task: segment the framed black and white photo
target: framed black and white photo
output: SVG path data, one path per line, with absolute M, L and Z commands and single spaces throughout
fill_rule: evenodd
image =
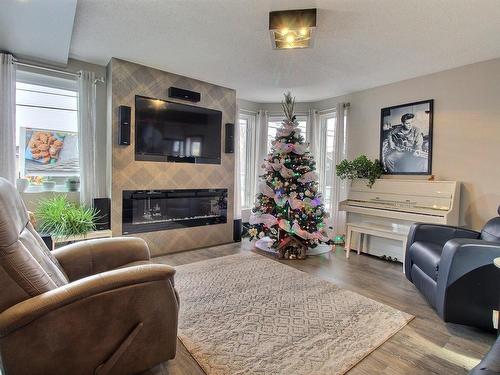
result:
M 433 116 L 433 100 L 427 100 L 418 102 L 389 107 L 381 109 L 380 154 L 380 160 L 382 164 L 384 174 L 407 175 L 430 175 L 432 171 L 432 138 Z

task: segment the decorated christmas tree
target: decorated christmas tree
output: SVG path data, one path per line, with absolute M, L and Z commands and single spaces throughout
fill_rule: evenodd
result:
M 271 247 L 275 249 L 280 258 L 305 258 L 308 249 L 316 247 L 321 242 L 329 242 L 326 232 L 324 220 L 326 216 L 318 188 L 318 176 L 315 170 L 315 162 L 301 133 L 294 112 L 295 99 L 289 93 L 285 93 L 282 105 L 285 117 L 272 144 L 271 152 L 266 157 L 262 166 L 265 172 L 260 178 L 259 188 L 255 203 L 250 220 L 251 227 L 248 232 L 252 239 L 265 239 L 272 243 Z

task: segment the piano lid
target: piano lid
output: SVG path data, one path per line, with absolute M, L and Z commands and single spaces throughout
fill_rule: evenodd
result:
M 428 214 L 443 215 L 439 211 L 449 211 L 452 207 L 454 196 L 457 191 L 457 182 L 453 181 L 432 181 L 410 180 L 384 179 L 380 179 L 375 182 L 372 188 L 367 187 L 365 180 L 357 180 L 353 181 L 348 193 L 348 204 L 363 207 L 369 207 L 419 213 L 425 212 Z

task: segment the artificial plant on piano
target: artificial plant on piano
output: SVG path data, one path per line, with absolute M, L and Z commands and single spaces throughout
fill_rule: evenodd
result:
M 321 242 L 331 242 L 326 233 L 324 220 L 326 215 L 318 188 L 318 176 L 315 170 L 315 162 L 300 131 L 294 112 L 294 106 L 295 100 L 290 93 L 286 93 L 282 105 L 285 116 L 281 127 L 272 143 L 271 151 L 266 157 L 262 166 L 265 172 L 260 178 L 259 190 L 250 219 L 251 227 L 248 232 L 252 239 L 268 237 L 273 241 L 272 246 L 276 251 L 279 257 L 290 258 L 305 258 L 307 249 L 316 246 Z

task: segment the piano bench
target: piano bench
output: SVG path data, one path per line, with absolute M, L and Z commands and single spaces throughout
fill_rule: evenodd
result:
M 347 223 L 347 234 L 345 243 L 346 257 L 348 260 L 351 248 L 352 233 L 355 232 L 360 234 L 360 242 L 357 251 L 359 255 L 363 249 L 364 235 L 370 235 L 385 238 L 402 241 L 403 245 L 403 249 L 406 249 L 407 239 L 407 233 L 399 232 L 392 227 L 371 223 Z M 404 254 L 402 260 L 403 266 L 403 272 L 405 272 L 404 267 L 405 263 Z

